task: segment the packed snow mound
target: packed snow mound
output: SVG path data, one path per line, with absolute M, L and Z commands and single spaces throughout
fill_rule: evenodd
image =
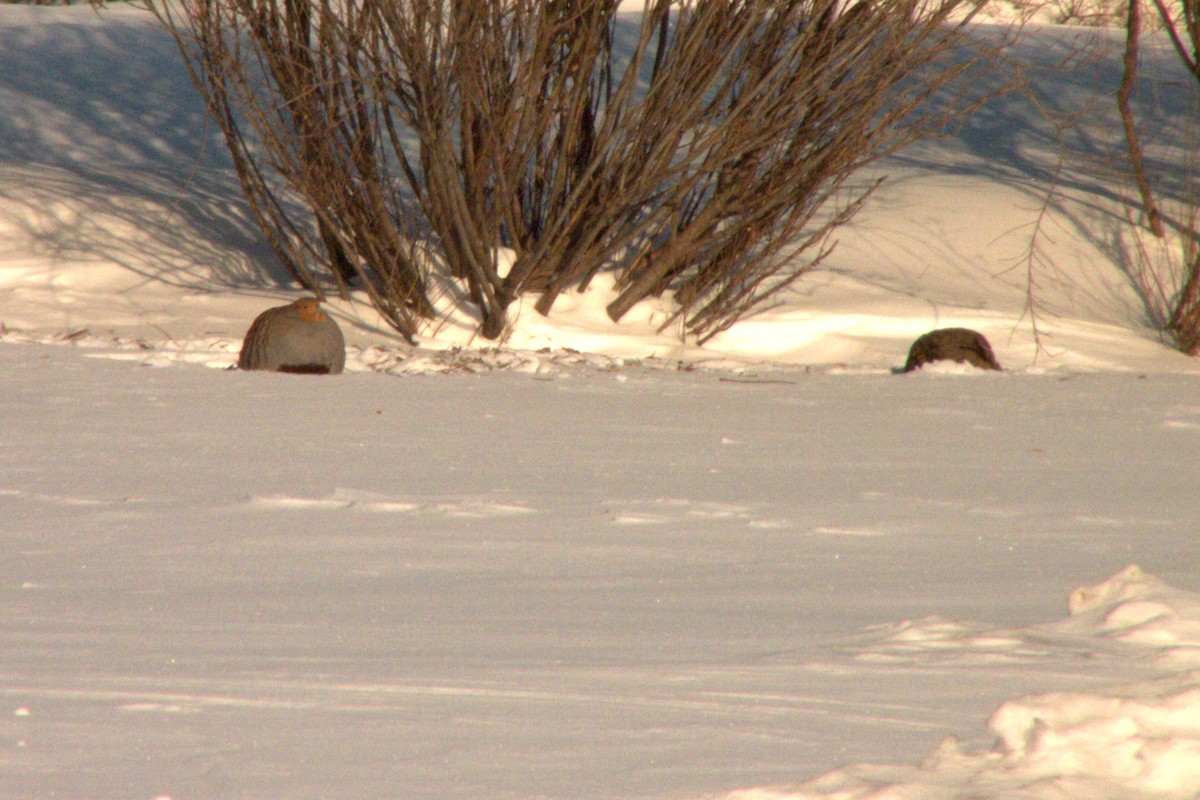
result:
M 1071 614 L 1093 630 L 1095 635 L 1148 648 L 1158 653 L 1158 659 L 1168 664 L 1200 668 L 1200 595 L 1172 588 L 1133 565 L 1102 584 L 1077 589 L 1070 595 L 1068 603 Z
M 1076 589 L 1068 597 L 1069 618 L 1056 623 L 1019 630 L 990 630 L 983 626 L 933 618 L 894 625 L 859 657 L 896 660 L 951 655 L 1019 660 L 1037 650 L 1040 657 L 1057 646 L 1075 649 L 1090 646 L 1097 654 L 1118 646 L 1126 657 L 1140 657 L 1150 665 L 1171 668 L 1171 675 L 1099 692 L 1054 692 L 1031 695 L 1002 704 L 987 722 L 997 744 L 983 752 L 973 752 L 953 736 L 916 767 L 864 764 L 842 768 L 792 789 L 757 788 L 731 793 L 726 800 L 814 800 L 818 798 L 934 800 L 969 797 L 1032 800 L 1132 800 L 1139 798 L 1194 800 L 1200 793 L 1200 595 L 1174 588 L 1133 564 L 1101 583 Z

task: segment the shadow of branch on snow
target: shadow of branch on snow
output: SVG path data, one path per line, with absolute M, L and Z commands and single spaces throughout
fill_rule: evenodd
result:
M 1090 245 L 1092 255 L 1107 264 L 1079 273 L 1077 264 L 1059 264 L 1048 254 L 1033 253 L 1037 283 L 1069 286 L 1072 310 L 1087 308 L 1120 323 L 1161 329 L 1161 320 L 1140 286 L 1136 220 L 1140 212 L 1115 97 L 1121 78 L 1122 31 L 1061 27 L 1037 29 L 1036 36 L 1023 39 L 1006 53 L 1006 67 L 989 78 L 997 83 L 1017 77 L 1017 88 L 986 101 L 961 127 L 940 140 L 923 142 L 890 158 L 889 163 L 910 172 L 970 180 L 981 179 L 1006 187 L 1027 200 L 1020 209 L 1031 215 L 1044 206 L 1051 227 L 1028 230 L 1028 246 L 1037 250 L 1037 236 L 1054 240 L 1061 233 Z M 1188 155 L 1188 143 L 1194 139 L 1195 88 L 1193 80 L 1164 40 L 1145 47 L 1136 101 L 1139 126 L 1145 138 L 1148 171 L 1164 200 L 1168 225 L 1177 233 L 1186 229 L 1185 214 L 1170 215 L 1169 208 L 1186 208 L 1187 198 L 1195 196 L 1194 157 Z M 1029 256 L 1013 255 L 1009 279 L 1026 270 Z M 950 215 L 967 210 L 947 209 Z
M 102 260 L 120 265 L 152 281 L 197 288 L 250 288 L 290 284 L 290 276 L 268 246 L 245 203 L 223 143 L 188 78 L 173 41 L 146 12 L 128 8 L 94 11 L 88 8 L 6 8 L 0 39 L 0 104 L 11 111 L 0 116 L 0 223 L 27 253 L 63 259 Z

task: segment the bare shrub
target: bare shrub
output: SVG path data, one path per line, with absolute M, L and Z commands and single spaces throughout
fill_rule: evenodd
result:
M 1141 258 L 1141 268 L 1133 275 L 1152 318 L 1172 338 L 1179 349 L 1190 355 L 1200 355 L 1200 231 L 1196 224 L 1200 218 L 1200 199 L 1194 196 L 1182 199 L 1183 212 L 1178 219 L 1170 220 L 1181 242 L 1179 255 L 1153 266 L 1144 252 Z M 1166 219 L 1154 194 L 1143 162 L 1142 149 L 1129 99 L 1138 70 L 1138 46 L 1141 33 L 1141 4 L 1135 0 L 1128 5 L 1123 81 L 1118 96 L 1118 105 L 1125 125 L 1128 149 L 1147 224 L 1154 236 L 1162 240 L 1168 235 Z M 1200 4 L 1195 0 L 1184 0 L 1170 4 L 1165 0 L 1153 0 L 1154 13 L 1184 65 L 1200 86 Z M 1195 171 L 1195 159 L 1185 166 Z
M 984 14 L 1015 15 L 1026 21 L 1037 19 L 1058 24 L 1083 27 L 1121 27 L 1126 23 L 1129 6 L 1127 0 L 985 0 Z M 1157 30 L 1161 27 L 1156 17 L 1143 21 L 1148 29 Z
M 1126 16 L 1127 6 L 1126 0 L 1051 0 L 1050 6 L 1053 10 L 1054 21 L 1059 23 L 1097 27 L 1119 25 Z
M 438 287 L 463 285 L 462 301 L 478 310 L 484 337 L 502 336 L 510 303 L 523 293 L 538 293 L 537 310 L 548 314 L 557 294 L 586 285 L 603 268 L 615 271 L 618 294 L 607 310 L 616 321 L 643 298 L 672 291 L 677 304 L 672 322 L 703 341 L 820 263 L 830 250 L 830 233 L 850 219 L 873 190 L 873 183 L 848 181 L 862 167 L 919 137 L 938 131 L 967 105 L 947 88 L 970 70 L 980 53 L 960 46 L 971 14 L 953 0 L 650 0 L 642 16 L 617 15 L 617 0 L 479 0 L 179 0 L 156 9 L 177 40 L 223 132 L 243 186 L 271 243 L 302 284 L 319 293 L 319 275 L 359 282 L 397 330 L 411 339 L 432 312 Z M 412 241 L 432 242 L 440 258 L 415 258 Z M 500 246 L 515 252 L 510 270 L 500 270 L 495 254 Z

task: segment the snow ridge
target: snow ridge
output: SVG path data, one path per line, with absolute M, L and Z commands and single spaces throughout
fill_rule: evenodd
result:
M 1054 692 L 1031 695 L 1002 704 L 991 716 L 987 724 L 997 743 L 985 752 L 972 751 L 952 736 L 917 766 L 863 764 L 841 768 L 792 789 L 749 789 L 728 794 L 725 800 L 859 800 L 891 798 L 909 800 L 951 800 L 968 796 L 1002 800 L 1191 800 L 1200 794 L 1200 595 L 1171 587 L 1132 564 L 1104 582 L 1074 590 L 1068 600 L 1070 616 L 1061 622 L 1019 630 L 996 630 L 932 618 L 890 626 L 877 643 L 865 649 L 858 658 L 896 663 L 926 662 L 930 656 L 1018 661 L 1028 657 L 1042 658 L 1059 646 L 1075 651 L 1092 646 L 1099 655 L 1117 645 L 1125 658 L 1136 658 L 1172 672 L 1165 677 L 1095 692 Z

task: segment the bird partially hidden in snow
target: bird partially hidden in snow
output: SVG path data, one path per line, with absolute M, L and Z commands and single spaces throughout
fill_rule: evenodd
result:
M 285 306 L 271 308 L 263 312 L 254 320 L 245 337 L 238 361 L 238 368 L 245 370 L 261 370 L 307 374 L 337 374 L 343 372 L 345 361 L 345 345 L 343 335 L 337 323 L 321 309 L 317 298 L 305 297 Z
M 995 357 L 989 342 L 982 334 L 968 328 L 946 328 L 934 330 L 921 336 L 912 344 L 903 372 L 911 372 L 929 363 L 937 361 L 947 361 L 964 362 L 981 369 L 998 371 L 1002 369 Z

